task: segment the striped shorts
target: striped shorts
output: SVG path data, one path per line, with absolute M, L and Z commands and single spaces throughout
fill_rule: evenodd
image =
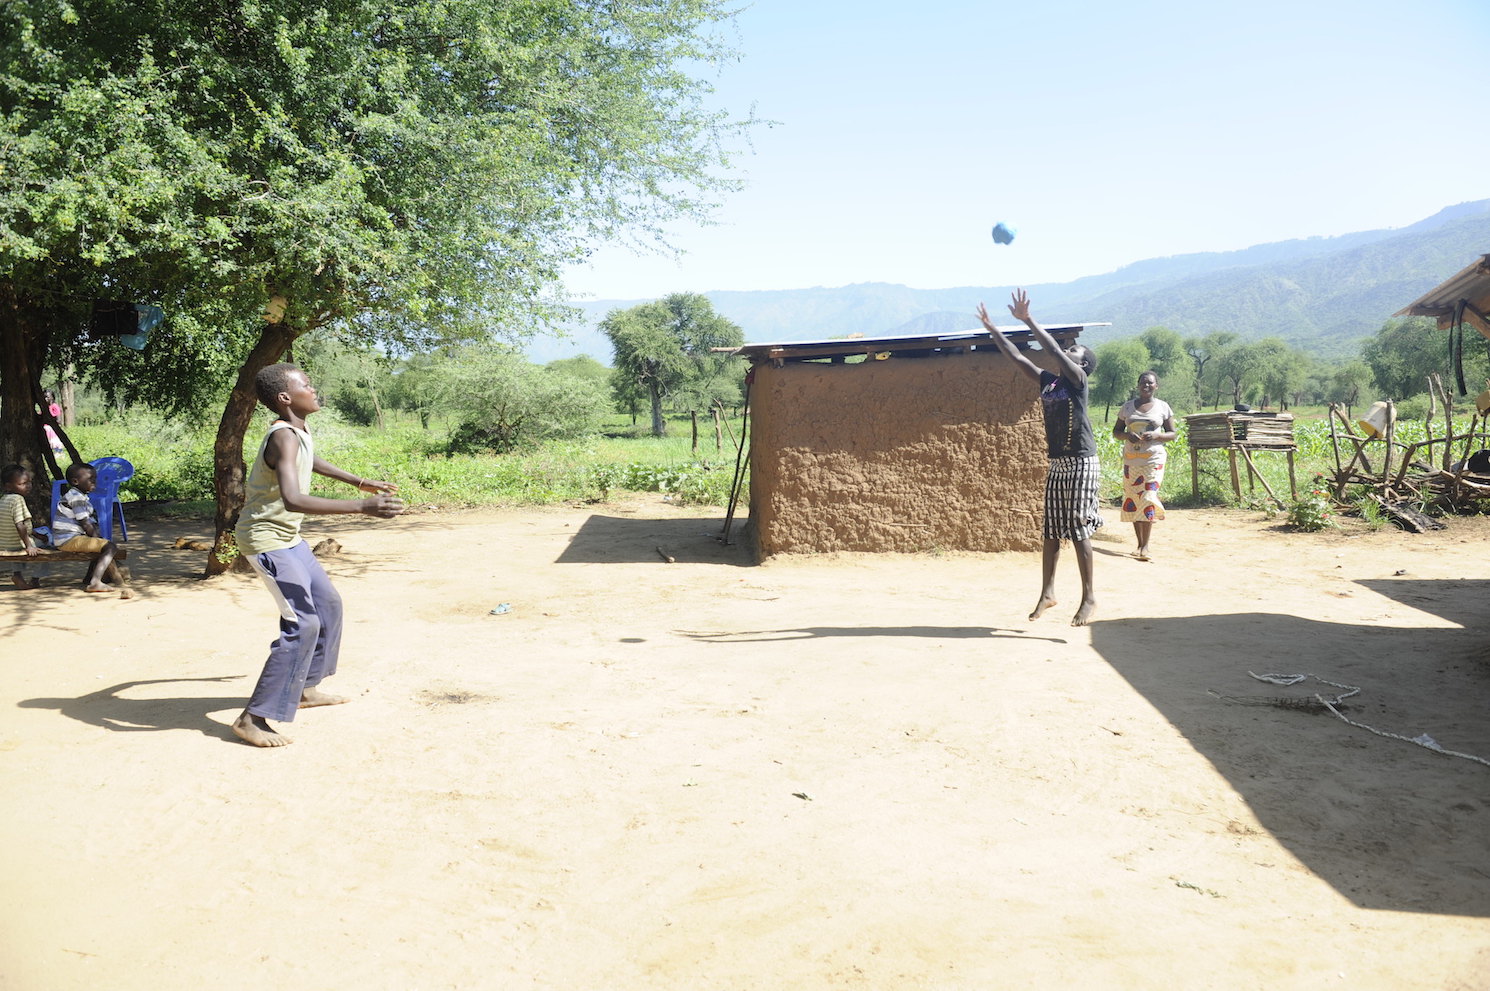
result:
M 1100 512 L 1099 495 L 1100 471 L 1098 457 L 1069 456 L 1050 459 L 1045 492 L 1043 538 L 1059 540 L 1089 540 L 1104 523 Z

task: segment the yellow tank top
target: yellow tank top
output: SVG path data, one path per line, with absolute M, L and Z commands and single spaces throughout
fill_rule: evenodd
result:
M 269 428 L 250 469 L 245 485 L 245 503 L 235 530 L 235 538 L 241 553 L 254 554 L 289 548 L 301 541 L 300 526 L 305 514 L 288 511 L 284 505 L 276 471 L 266 464 L 264 453 L 275 430 L 284 429 L 293 430 L 298 442 L 296 466 L 298 483 L 302 494 L 309 493 L 314 461 L 314 447 L 310 434 L 278 419 Z

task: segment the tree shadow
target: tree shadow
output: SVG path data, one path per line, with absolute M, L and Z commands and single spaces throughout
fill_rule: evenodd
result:
M 1445 748 L 1490 759 L 1490 674 L 1484 634 L 1478 631 L 1332 624 L 1283 614 L 1248 614 L 1100 621 L 1091 626 L 1093 646 L 1125 679 L 1167 718 L 1240 794 L 1270 833 L 1315 874 L 1362 908 L 1490 916 L 1490 768 L 1353 727 L 1312 701 L 1314 693 L 1340 694 L 1315 682 L 1289 687 L 1255 681 L 1248 673 L 1308 674 L 1361 689 L 1343 715 L 1360 723 L 1407 738 L 1427 732 Z M 1472 600 L 1484 603 L 1484 582 L 1459 587 L 1445 614 L 1462 616 Z
M 237 740 L 229 726 L 208 718 L 209 714 L 227 709 L 240 709 L 246 703 L 247 693 L 231 697 L 183 697 L 138 699 L 122 697 L 122 693 L 141 686 L 182 682 L 222 682 L 242 680 L 242 675 L 206 678 L 137 680 L 125 682 L 74 698 L 40 698 L 23 700 L 17 703 L 20 708 L 52 709 L 81 722 L 118 732 L 153 732 L 171 730 L 194 730 L 216 739 Z
M 744 541 L 737 540 L 727 545 L 722 542 L 723 520 L 707 518 L 661 519 L 592 515 L 573 533 L 568 545 L 556 559 L 556 563 L 704 563 L 738 567 L 751 567 L 756 564 L 753 554 Z M 664 562 L 663 554 L 674 560 Z

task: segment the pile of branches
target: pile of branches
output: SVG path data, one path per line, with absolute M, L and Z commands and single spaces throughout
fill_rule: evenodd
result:
M 1395 407 L 1389 399 L 1386 403 L 1385 427 L 1378 436 L 1362 436 L 1336 403 L 1330 406 L 1330 428 L 1335 467 L 1332 483 L 1335 502 L 1343 502 L 1346 488 L 1355 485 L 1363 487 L 1398 524 L 1415 531 L 1441 528 L 1441 524 L 1425 516 L 1414 507 L 1432 508 L 1449 514 L 1479 511 L 1483 500 L 1490 500 L 1490 465 L 1470 464 L 1474 453 L 1490 445 L 1490 419 L 1478 412 L 1471 414 L 1467 430 L 1455 431 L 1452 403 L 1439 375 L 1428 377 L 1429 404 L 1425 419 L 1424 439 L 1408 445 L 1395 440 Z M 1444 435 L 1434 436 L 1433 423 L 1440 403 L 1443 411 Z M 1379 470 L 1372 458 L 1380 459 Z

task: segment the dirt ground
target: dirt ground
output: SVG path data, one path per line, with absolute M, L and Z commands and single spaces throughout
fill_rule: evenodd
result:
M 1 987 L 19 989 L 678 989 L 1490 989 L 1490 766 L 1356 728 L 1325 712 L 1227 700 L 1342 694 L 1330 686 L 1261 684 L 1247 673 L 1308 674 L 1360 689 L 1343 714 L 1377 729 L 1490 760 L 1487 520 L 1455 520 L 1445 532 L 1293 534 L 1251 512 L 1175 511 L 1156 529 L 1152 564 L 1130 559 L 1131 530 L 1113 522 L 1097 541 L 1098 622 L 1074 629 L 1075 562 L 1063 560 L 1060 607 L 1030 623 L 1040 567 L 1035 554 L 777 558 L 761 565 L 717 541 L 719 511 L 677 509 L 654 499 L 586 506 L 314 522 L 308 533 L 344 544 L 328 565 L 348 604 L 341 672 L 325 686 L 353 700 L 280 725 L 294 745 L 258 751 L 229 733 L 275 630 L 271 600 L 253 578 L 196 579 L 202 554 L 170 549 L 177 536 L 207 537 L 205 524 L 130 519 L 136 598 L 124 602 L 63 586 L 0 593 Z

